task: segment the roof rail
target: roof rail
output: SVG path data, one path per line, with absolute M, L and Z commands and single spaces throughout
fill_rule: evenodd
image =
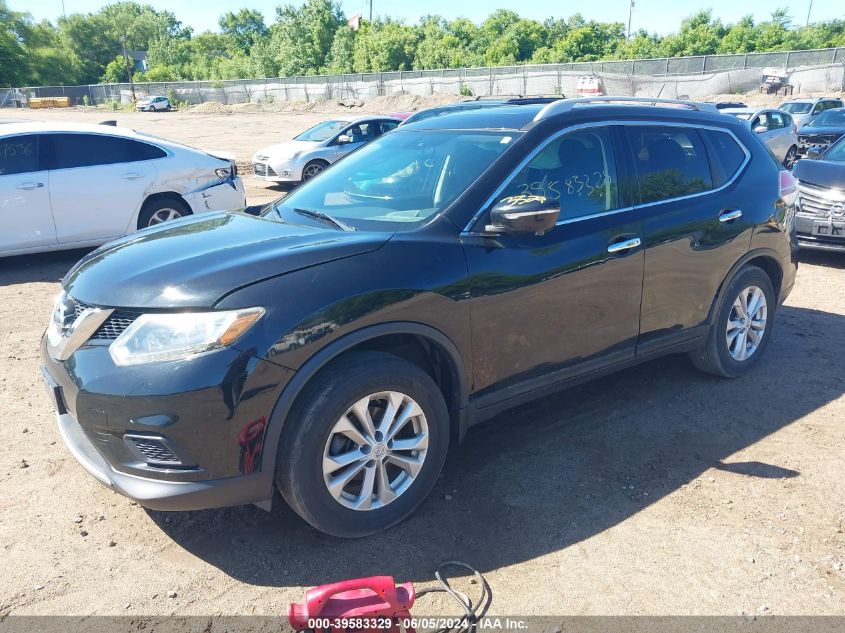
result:
M 533 120 L 536 121 L 571 111 L 577 105 L 597 103 L 631 103 L 647 105 L 670 105 L 678 107 L 685 107 L 693 110 L 718 113 L 718 109 L 713 104 L 665 98 L 640 97 L 628 96 L 598 96 L 596 97 L 589 97 L 566 99 L 561 99 L 547 105 L 537 113 Z

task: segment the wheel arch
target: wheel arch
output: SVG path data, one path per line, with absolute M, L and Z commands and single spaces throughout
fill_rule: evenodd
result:
M 187 210 L 189 215 L 193 215 L 194 212 L 191 206 L 182 195 L 174 191 L 163 191 L 159 192 L 153 193 L 144 198 L 135 215 L 135 229 L 139 230 L 144 227 L 139 227 L 140 217 L 146 207 L 152 202 L 160 200 L 175 200 L 181 203 Z
M 783 272 L 777 253 L 769 249 L 762 248 L 750 251 L 737 261 L 724 278 L 711 305 L 708 317 L 708 323 L 712 324 L 718 312 L 718 308 L 722 303 L 727 287 L 738 272 L 747 265 L 753 265 L 762 269 L 770 278 L 776 297 L 776 303 L 779 303 L 782 288 Z
M 281 436 L 285 421 L 292 407 L 308 383 L 331 363 L 352 352 L 366 350 L 382 351 L 393 354 L 418 366 L 431 375 L 440 388 L 449 411 L 452 438 L 458 441 L 463 437 L 469 425 L 469 380 L 459 349 L 450 338 L 440 331 L 430 326 L 413 322 L 392 322 L 363 328 L 347 334 L 323 347 L 307 360 L 294 374 L 279 396 L 268 421 L 263 444 L 262 459 L 262 472 L 273 475 Z

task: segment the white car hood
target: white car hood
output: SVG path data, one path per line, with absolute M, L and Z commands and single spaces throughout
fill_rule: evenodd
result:
M 285 142 L 269 145 L 257 151 L 256 154 L 268 157 L 275 160 L 282 160 L 290 157 L 296 153 L 309 150 L 318 147 L 320 143 L 309 141 L 302 141 L 293 140 Z

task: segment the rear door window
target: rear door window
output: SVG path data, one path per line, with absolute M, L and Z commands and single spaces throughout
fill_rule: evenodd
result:
M 152 145 L 128 139 L 97 134 L 52 134 L 47 136 L 48 143 L 49 169 L 63 169 L 134 162 L 162 158 L 168 155 L 162 149 Z
M 708 191 L 714 187 L 709 161 L 702 139 L 696 129 L 665 126 L 627 126 L 626 130 L 633 153 L 633 160 L 639 183 L 641 203 L 645 203 L 665 200 Z
M 6 137 L 0 139 L 0 176 L 29 173 L 39 171 L 38 160 L 39 140 L 37 134 Z

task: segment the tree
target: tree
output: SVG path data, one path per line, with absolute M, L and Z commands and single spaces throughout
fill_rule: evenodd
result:
M 0 86 L 19 85 L 25 82 L 29 74 L 29 64 L 26 47 L 24 43 L 31 33 L 32 26 L 31 17 L 27 14 L 10 10 L 5 0 L 0 0 Z
M 353 69 L 353 63 L 355 36 L 355 32 L 347 25 L 343 25 L 336 30 L 327 60 L 327 72 L 334 74 L 352 73 Z
M 264 22 L 263 16 L 258 10 L 242 9 L 237 12 L 227 12 L 219 18 L 219 25 L 222 33 L 231 37 L 236 47 L 246 55 L 256 43 L 269 35 L 269 31 Z
M 302 75 L 317 74 L 325 70 L 335 33 L 346 21 L 339 4 L 333 0 L 308 0 L 300 8 L 289 4 L 277 9 L 277 18 L 271 28 L 271 45 L 280 73 L 284 75 Z
M 379 19 L 371 23 L 364 24 L 356 34 L 353 55 L 353 68 L 355 72 L 381 72 L 395 70 L 408 70 L 412 68 L 417 44 L 417 34 L 413 28 L 396 21 Z

